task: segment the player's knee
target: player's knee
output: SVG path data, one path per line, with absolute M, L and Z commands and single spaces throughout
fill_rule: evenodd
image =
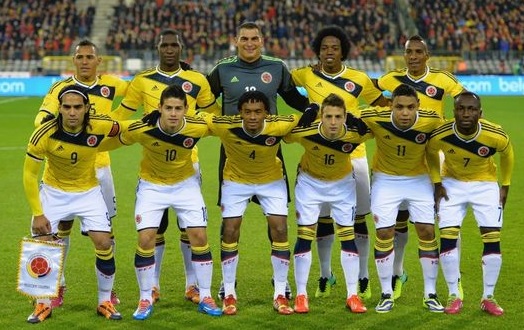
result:
M 222 239 L 224 242 L 229 243 L 238 242 L 240 230 L 240 226 L 238 226 L 231 221 L 226 220 L 222 222 Z
M 501 254 L 500 245 L 500 228 L 491 228 L 481 227 L 481 237 L 484 247 L 483 251 L 483 255 L 494 254 Z
M 287 241 L 288 237 L 287 236 L 287 224 L 284 222 L 280 223 L 280 222 L 271 225 L 271 238 L 273 242 L 280 242 Z
M 444 253 L 452 250 L 456 248 L 460 232 L 460 227 L 448 227 L 444 228 L 440 228 L 440 237 L 441 253 Z
M 312 241 L 311 239 L 301 238 L 303 237 L 298 237 L 294 249 L 294 254 L 301 254 L 306 253 L 311 251 L 311 247 Z
M 435 230 L 433 225 L 429 224 L 422 224 L 418 223 L 416 224 L 415 224 L 419 240 L 430 241 L 435 239 Z
M 377 229 L 376 232 L 376 238 L 384 241 L 389 240 L 393 240 L 395 231 L 393 226 L 390 227 Z

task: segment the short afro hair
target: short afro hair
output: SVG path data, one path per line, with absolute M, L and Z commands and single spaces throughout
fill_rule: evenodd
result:
M 323 39 L 328 36 L 332 36 L 340 40 L 342 52 L 342 61 L 346 60 L 349 52 L 350 47 L 349 38 L 345 31 L 340 27 L 336 25 L 332 25 L 324 27 L 320 30 L 315 38 L 312 43 L 312 47 L 318 58 L 320 53 L 321 44 Z

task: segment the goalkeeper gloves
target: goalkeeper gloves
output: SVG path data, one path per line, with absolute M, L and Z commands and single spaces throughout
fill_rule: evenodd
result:
M 157 122 L 160 117 L 160 112 L 157 110 L 155 110 L 146 115 L 141 119 L 143 123 L 147 123 L 149 127 L 150 126 L 155 126 Z
M 297 126 L 302 127 L 306 127 L 310 125 L 317 117 L 317 116 L 319 109 L 319 105 L 315 103 L 310 103 L 305 109 L 301 117 L 298 122 Z

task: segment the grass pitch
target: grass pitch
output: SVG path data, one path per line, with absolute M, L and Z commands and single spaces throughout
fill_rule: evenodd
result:
M 524 210 L 522 164 L 524 160 L 520 152 L 524 140 L 522 97 L 483 97 L 484 116 L 491 121 L 501 124 L 510 135 L 515 149 L 516 165 L 504 216 L 505 221 L 502 233 L 503 264 L 495 296 L 507 313 L 498 319 L 480 311 L 479 305 L 482 289 L 481 257 L 482 245 L 476 224 L 470 213 L 465 221 L 462 234 L 462 275 L 465 294 L 464 309 L 460 315 L 431 314 L 422 308 L 423 286 L 417 252 L 417 241 L 411 226 L 405 266 L 410 278 L 392 313 L 378 315 L 374 310 L 380 291 L 372 254 L 370 258 L 370 273 L 373 296 L 367 303 L 368 313 L 360 315 L 350 313 L 344 306 L 346 293 L 339 255 L 340 245 L 336 241 L 333 253 L 333 270 L 339 280 L 329 299 L 314 299 L 319 270 L 315 247 L 313 248 L 314 258 L 308 289 L 310 296 L 310 313 L 305 315 L 279 316 L 272 309 L 270 247 L 267 239 L 265 219 L 257 205 L 249 205 L 242 228 L 238 277 L 239 314 L 235 316 L 215 318 L 197 313 L 196 306 L 183 299 L 184 281 L 182 261 L 178 245 L 178 232 L 173 215 L 167 235 L 167 246 L 163 264 L 161 288 L 162 296 L 150 319 L 143 322 L 133 320 L 131 315 L 137 306 L 138 290 L 133 263 L 136 244 L 136 233 L 133 219 L 134 195 L 141 152 L 139 146 L 124 147 L 112 152 L 112 166 L 118 198 L 118 215 L 114 221 L 117 244 L 116 254 L 117 270 L 115 286 L 122 302 L 118 308 L 125 319 L 112 322 L 96 316 L 97 297 L 93 247 L 90 240 L 80 235 L 77 223 L 74 228 L 71 240 L 71 248 L 66 267 L 67 290 L 63 307 L 54 311 L 50 319 L 36 326 L 30 325 L 25 321 L 32 310 L 29 300 L 16 292 L 20 238 L 30 233 L 30 211 L 24 196 L 22 182 L 22 170 L 26 144 L 33 129 L 33 120 L 42 98 L 0 98 L 0 183 L 2 195 L 0 205 L 3 215 L 0 227 L 2 278 L 0 285 L 0 297 L 5 303 L 0 320 L 0 329 L 23 329 L 33 327 L 44 329 L 74 328 L 79 329 L 140 329 L 147 327 L 158 329 L 190 328 L 197 329 L 269 328 L 274 329 L 448 329 L 452 328 L 473 329 L 521 328 L 524 317 L 520 308 L 524 297 L 523 282 L 524 264 L 521 251 L 524 223 L 520 217 Z M 199 141 L 200 161 L 203 174 L 203 192 L 209 212 L 209 239 L 214 259 L 213 294 L 217 291 L 221 277 L 219 239 L 220 211 L 216 204 L 217 188 L 218 138 L 210 137 Z M 297 145 L 283 145 L 291 182 L 296 178 L 293 171 L 303 150 Z M 289 240 L 292 248 L 296 239 L 296 228 L 293 202 L 289 210 Z M 443 277 L 439 274 L 438 293 L 444 304 L 447 296 L 447 290 Z M 294 290 L 293 267 L 288 277 Z M 373 152 L 374 144 L 372 140 L 368 144 L 369 156 Z M 374 228 L 368 215 L 368 227 L 373 234 Z M 451 118 L 451 104 L 447 104 L 447 116 Z

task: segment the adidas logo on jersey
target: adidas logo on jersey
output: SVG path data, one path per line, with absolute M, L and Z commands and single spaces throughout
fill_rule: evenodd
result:
M 319 147 L 315 145 L 312 149 L 312 150 L 317 151 L 321 149 L 317 148 Z
M 155 142 L 151 144 L 153 145 L 151 146 L 155 147 L 159 147 L 161 145 L 157 142 Z
M 446 152 L 450 154 L 455 154 L 456 152 L 455 153 L 454 149 L 450 149 Z
M 385 139 L 390 140 L 391 139 L 389 135 L 385 135 L 384 138 Z
M 239 79 L 235 76 L 231 79 L 230 83 L 231 81 L 232 83 L 235 82 L 239 82 Z
M 317 88 L 322 88 L 322 84 L 323 83 L 319 82 L 314 86 Z
M 155 91 L 159 90 L 158 86 L 154 85 L 151 90 L 154 91 Z
M 55 150 L 58 151 L 63 151 L 64 149 L 62 145 L 61 145 Z

